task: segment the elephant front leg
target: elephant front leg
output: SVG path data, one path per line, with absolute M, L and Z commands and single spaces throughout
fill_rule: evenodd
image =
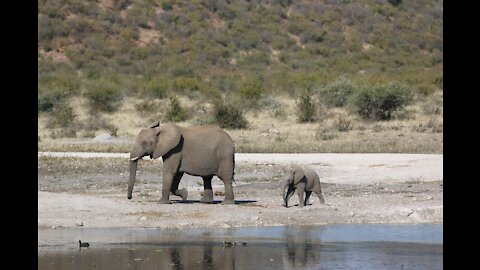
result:
M 305 202 L 304 200 L 305 184 L 301 183 L 297 185 L 297 193 L 299 200 L 299 207 L 303 207 Z
M 284 202 L 284 206 L 288 208 L 288 201 L 289 201 L 291 197 L 294 193 L 296 189 L 292 185 L 288 187 L 287 194 L 285 195 Z
M 186 188 L 178 189 L 179 183 L 183 175 L 183 173 L 176 173 L 174 176 L 172 185 L 171 187 L 171 191 L 173 195 L 179 196 L 184 200 L 186 200 L 188 197 L 188 191 Z
M 169 171 L 163 171 L 162 191 L 162 196 L 160 200 L 159 201 L 160 204 L 171 204 L 171 200 L 170 202 L 169 197 L 171 191 L 174 175 L 174 173 Z
M 213 176 L 203 176 L 204 186 L 204 192 L 200 202 L 205 203 L 213 203 L 214 199 L 213 196 L 213 191 L 211 183 Z

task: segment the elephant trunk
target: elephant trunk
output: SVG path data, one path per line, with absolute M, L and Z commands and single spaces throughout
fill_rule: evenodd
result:
M 130 160 L 130 171 L 128 187 L 128 191 L 127 198 L 130 199 L 132 198 L 132 194 L 134 183 L 135 183 L 137 166 L 138 162 L 138 159 L 134 159 L 136 160 Z

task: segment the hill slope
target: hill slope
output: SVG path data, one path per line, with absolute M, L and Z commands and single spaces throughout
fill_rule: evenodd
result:
M 290 92 L 328 82 L 341 75 L 369 80 L 395 80 L 415 85 L 424 84 L 442 88 L 443 48 L 443 1 L 420 0 L 414 1 L 397 1 L 375 0 L 345 1 L 334 0 L 320 1 L 290 1 L 286 0 L 244 1 L 209 0 L 205 1 L 105 0 L 98 1 L 62 0 L 39 1 L 38 21 L 39 79 L 40 92 L 53 85 L 75 90 L 82 87 L 82 83 L 64 86 L 63 78 L 80 81 L 104 77 L 121 85 L 125 94 L 130 95 L 148 87 L 148 82 L 155 81 L 162 90 L 176 92 L 198 90 L 227 92 L 236 90 L 243 81 L 259 76 L 268 90 Z M 402 2 L 396 6 L 389 2 Z
M 192 126 L 216 122 L 219 100 L 226 100 L 240 108 L 248 123 L 248 130 L 231 131 L 240 151 L 291 152 L 297 151 L 360 152 L 429 152 L 439 153 L 443 151 L 443 1 L 358 0 L 292 1 L 287 0 L 243 1 L 211 0 L 200 1 L 152 0 L 108 0 L 92 1 L 70 0 L 47 0 L 38 2 L 38 84 L 40 149 L 54 149 L 46 140 L 61 137 L 91 137 L 105 131 L 118 136 L 131 136 L 151 121 L 165 117 L 172 108 L 172 100 L 166 99 L 176 94 L 181 108 L 175 108 L 177 122 Z M 352 96 L 363 89 L 405 89 L 413 93 L 411 102 L 393 113 L 390 121 L 374 121 L 360 117 Z M 306 89 L 311 89 L 314 123 L 298 123 L 298 104 Z M 392 82 L 406 87 L 386 88 Z M 233 114 L 230 119 L 242 118 Z

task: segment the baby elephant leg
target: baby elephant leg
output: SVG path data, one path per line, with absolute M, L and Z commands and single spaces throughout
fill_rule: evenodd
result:
M 288 187 L 287 194 L 285 195 L 284 202 L 284 206 L 288 208 L 288 202 L 291 197 L 294 193 L 295 191 L 295 187 L 294 189 L 293 185 Z
M 314 188 L 314 192 L 317 194 L 318 198 L 319 198 L 320 204 L 325 204 L 324 197 L 320 186 L 320 182 L 318 182 L 317 186 Z
M 297 193 L 299 200 L 299 207 L 303 207 L 305 202 L 304 200 L 305 184 L 303 183 L 299 183 L 297 186 Z
M 312 192 L 313 191 L 307 191 L 305 192 L 306 194 L 304 204 L 306 207 L 310 196 Z

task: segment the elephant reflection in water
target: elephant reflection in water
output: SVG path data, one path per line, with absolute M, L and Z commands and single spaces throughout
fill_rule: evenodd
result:
M 286 237 L 287 243 L 282 255 L 283 269 L 305 269 L 305 267 L 311 267 L 320 264 L 320 254 L 319 249 L 314 248 L 315 244 L 313 243 L 311 238 L 308 232 L 299 233 L 291 232 L 290 233 L 287 229 L 286 233 Z
M 219 246 L 207 245 L 202 245 L 193 248 L 191 247 L 174 247 L 163 249 L 163 252 L 155 254 L 159 263 L 155 266 L 159 269 L 181 270 L 192 269 L 224 269 L 231 270 L 235 269 L 234 258 L 234 252 L 232 248 L 223 248 Z

